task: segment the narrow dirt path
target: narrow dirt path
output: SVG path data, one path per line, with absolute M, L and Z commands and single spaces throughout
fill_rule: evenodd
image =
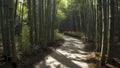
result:
M 92 52 L 86 51 L 86 45 L 83 44 L 82 41 L 79 40 L 71 37 L 69 36 L 64 36 L 65 42 L 63 45 L 64 46 L 61 46 L 54 51 L 56 52 L 54 52 L 47 57 L 44 61 L 42 61 L 34 66 L 34 68 L 96 68 L 95 65 L 96 61 L 95 63 L 93 58 L 95 57 L 94 52 Z

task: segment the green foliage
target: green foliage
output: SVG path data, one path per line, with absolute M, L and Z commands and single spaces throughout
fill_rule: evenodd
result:
M 29 40 L 29 29 L 28 25 L 24 25 L 23 23 L 22 35 L 22 42 L 30 41 Z
M 55 39 L 58 40 L 59 40 L 63 39 L 63 35 L 61 33 L 60 34 L 58 29 L 57 28 L 55 31 Z
M 26 54 L 30 54 L 32 49 L 32 46 L 29 41 L 24 41 L 26 42 L 22 42 L 22 52 Z
M 58 9 L 67 8 L 68 6 L 68 0 L 59 0 L 58 3 L 58 7 L 57 5 Z
M 57 19 L 56 26 L 58 27 L 61 22 L 66 19 L 66 16 L 65 11 L 68 7 L 68 2 L 70 1 L 66 0 L 58 0 L 57 9 Z
M 28 8 L 25 6 L 26 5 L 20 2 L 19 3 L 17 9 L 17 15 L 21 17 L 19 18 L 22 18 L 22 7 L 23 9 L 23 20 L 27 19 L 28 13 Z M 23 5 L 24 5 L 24 6 L 23 7 Z
M 59 22 L 65 19 L 66 17 L 65 13 L 61 10 L 57 10 L 57 18 L 58 22 Z
M 30 44 L 29 39 L 29 29 L 28 25 L 23 24 L 22 35 L 22 45 L 21 43 L 22 47 L 22 52 L 29 55 L 33 52 L 34 49 L 33 45 Z

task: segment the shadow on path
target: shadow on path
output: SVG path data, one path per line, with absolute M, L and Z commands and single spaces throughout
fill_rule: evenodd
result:
M 58 48 L 51 54 L 43 61 L 38 63 L 39 64 L 36 64 L 34 68 L 97 68 L 95 66 L 91 67 L 88 65 L 91 64 L 95 64 L 99 62 L 94 59 L 95 55 L 91 50 L 86 50 L 89 49 L 85 47 L 89 46 L 91 48 L 89 45 L 86 45 L 79 40 L 68 36 L 64 36 L 65 42 L 63 45 L 64 46 L 61 46 Z
M 39 68 L 50 68 L 50 66 L 48 65 L 46 65 L 46 61 L 45 60 L 40 63 L 43 63 L 39 65 Z
M 58 52 L 54 52 L 54 54 L 49 55 L 51 56 L 58 61 L 64 65 L 70 68 L 82 68 L 71 61 L 71 60 L 67 58 L 63 55 L 61 54 L 56 53 Z

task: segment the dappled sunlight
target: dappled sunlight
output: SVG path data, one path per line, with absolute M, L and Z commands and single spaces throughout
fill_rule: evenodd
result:
M 81 53 L 86 53 L 84 52 L 79 50 L 78 53 L 76 52 L 73 53 L 74 50 L 64 50 L 60 49 L 62 50 L 58 49 L 57 52 L 59 54 L 61 54 L 67 57 L 67 58 L 74 59 L 80 58 L 84 59 L 86 58 L 84 58 L 85 56 L 86 55 L 81 55 Z
M 111 68 L 120 68 L 120 14 L 120 0 L 0 0 L 0 68 L 99 68 Z
M 36 65 L 35 66 L 34 68 L 58 68 L 56 67 L 60 68 L 64 68 L 62 67 L 68 68 L 68 67 L 62 64 L 58 61 L 52 57 L 50 56 L 48 57 L 43 61 Z
M 89 68 L 88 64 L 84 62 L 81 62 L 73 60 L 71 61 L 73 62 L 79 66 L 81 66 L 81 68 Z
M 90 57 L 94 55 L 94 52 L 93 54 L 89 52 L 84 51 L 85 45 L 79 40 L 68 36 L 64 36 L 64 39 L 67 41 L 62 45 L 64 46 L 60 46 L 54 53 L 50 54 L 51 55 L 46 58 L 45 59 L 45 60 L 36 65 L 35 64 L 35 68 L 89 68 L 88 60 L 89 58 Z
M 85 48 L 84 44 L 78 44 L 74 43 L 74 46 L 79 48 L 82 49 L 80 48 Z

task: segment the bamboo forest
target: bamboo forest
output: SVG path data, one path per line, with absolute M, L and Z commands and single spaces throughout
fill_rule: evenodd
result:
M 120 0 L 0 0 L 0 68 L 120 68 Z

